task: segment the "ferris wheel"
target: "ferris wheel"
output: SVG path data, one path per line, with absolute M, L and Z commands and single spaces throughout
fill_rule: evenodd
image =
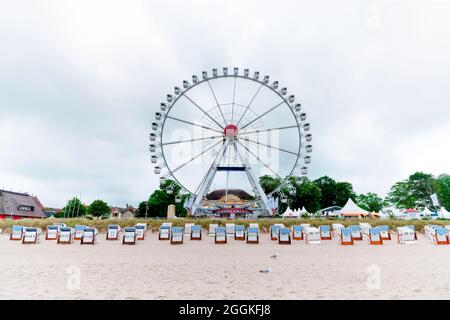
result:
M 171 194 L 177 185 L 181 188 L 181 192 L 190 196 L 185 205 L 193 216 L 205 212 L 211 212 L 212 208 L 225 208 L 230 206 L 230 199 L 237 190 L 244 190 L 247 197 L 238 203 L 234 202 L 233 207 L 245 208 L 260 215 L 272 215 L 274 211 L 274 197 L 284 198 L 282 188 L 292 176 L 306 175 L 312 152 L 310 125 L 307 121 L 301 103 L 297 102 L 293 94 L 288 94 L 287 88 L 280 85 L 278 81 L 270 81 L 269 75 L 261 76 L 257 70 L 251 74 L 248 68 L 240 72 L 238 68 L 229 69 L 224 67 L 219 74 L 218 69 L 213 69 L 211 75 L 206 71 L 202 72 L 200 77 L 193 75 L 191 81 L 184 80 L 181 86 L 174 87 L 173 93 L 166 96 L 166 102 L 161 103 L 160 111 L 156 112 L 150 135 L 150 152 L 155 174 L 159 175 L 162 184 L 169 179 L 174 182 L 166 190 Z M 268 175 L 276 178 L 271 191 L 266 194 L 260 184 L 259 178 Z M 224 196 L 221 201 L 208 200 L 207 196 L 212 190 L 220 190 Z M 203 205 L 207 199 L 209 206 Z M 182 201 L 179 196 L 176 201 Z

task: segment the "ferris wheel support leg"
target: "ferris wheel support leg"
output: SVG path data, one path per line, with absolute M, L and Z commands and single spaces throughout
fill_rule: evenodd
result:
M 267 214 L 271 215 L 273 214 L 269 207 L 268 199 L 264 191 L 258 181 L 251 168 L 251 167 L 246 164 L 246 172 L 251 185 L 252 185 L 253 190 L 255 190 L 257 194 L 256 194 L 259 199 L 259 202 L 261 207 Z
M 222 159 L 226 152 L 228 143 L 224 143 L 219 151 L 218 155 L 205 176 L 193 203 L 191 210 L 191 215 L 195 216 L 197 210 L 202 206 L 203 200 L 215 176 L 217 171 L 217 167 Z

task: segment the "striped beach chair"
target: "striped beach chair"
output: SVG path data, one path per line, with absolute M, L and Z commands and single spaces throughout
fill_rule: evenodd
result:
M 170 234 L 170 243 L 173 244 L 182 244 L 184 239 L 184 231 L 183 227 L 172 227 Z
M 247 240 L 246 242 L 250 244 L 255 244 L 259 243 L 259 228 L 253 227 L 248 227 L 247 230 L 247 235 L 246 233 Z
M 380 230 L 378 227 L 374 227 L 369 229 L 369 244 L 374 245 L 382 245 L 383 243 L 383 241 L 381 237 Z
M 401 244 L 415 244 L 416 239 L 415 236 L 415 232 L 411 228 L 404 226 L 402 227 L 398 227 L 397 229 L 397 233 L 398 243 Z
M 380 231 L 380 235 L 382 240 L 391 240 L 391 236 L 389 228 L 389 226 L 385 225 L 379 225 L 378 228 Z
M 22 240 L 24 229 L 24 227 L 23 226 L 14 225 L 11 229 L 10 240 L 13 240 L 18 241 Z
M 359 241 L 363 239 L 361 231 L 361 227 L 358 225 L 350 225 L 349 227 L 351 228 L 352 232 L 352 237 L 353 241 Z
M 275 241 L 278 240 L 279 229 L 281 228 L 280 226 L 275 224 L 276 225 L 271 225 L 270 228 L 270 236 L 271 240 Z
M 193 225 L 192 227 L 191 225 L 191 230 L 190 239 L 193 240 L 201 240 L 202 238 L 202 226 L 198 225 Z
M 215 230 L 215 243 L 218 244 L 226 244 L 227 242 L 227 237 L 226 228 L 224 227 L 217 227 Z
M 94 245 L 96 242 L 96 237 L 98 233 L 98 230 L 95 228 L 89 227 L 85 227 L 87 228 L 84 228 L 82 236 L 80 243 L 81 245 L 85 244 L 89 244 Z
M 57 244 L 70 244 L 73 242 L 74 238 L 75 231 L 73 228 L 67 227 L 60 227 L 59 229 L 57 241 Z
M 434 243 L 438 245 L 448 245 L 449 243 L 449 233 L 447 229 L 443 227 L 436 227 L 434 230 Z
M 136 239 L 139 240 L 145 240 L 145 233 L 147 230 L 147 224 L 145 223 L 139 223 L 134 226 L 136 230 Z M 165 225 L 165 223 L 161 224 L 164 225 Z
M 25 230 L 24 231 L 22 240 L 22 244 L 34 244 L 38 243 L 39 239 L 39 234 L 40 236 L 41 230 L 38 228 L 31 227 L 27 227 L 23 229 Z
M 331 229 L 329 225 L 321 225 L 323 226 L 319 226 L 320 236 L 321 240 L 332 240 Z
M 289 228 L 280 228 L 279 230 L 278 239 L 278 243 L 281 244 L 291 244 L 291 233 Z
M 124 232 L 122 240 L 122 244 L 131 245 L 135 245 L 136 243 L 136 237 L 137 237 L 136 233 L 136 229 L 133 227 L 126 227 L 125 229 L 124 227 Z
M 81 240 L 83 234 L 84 228 L 88 227 L 84 225 L 76 225 L 75 227 L 74 240 Z
M 352 235 L 353 229 L 349 227 L 345 228 L 346 227 L 340 229 L 340 231 L 341 233 L 339 237 L 339 241 L 341 245 L 352 245 L 354 244 L 354 240 Z
M 234 239 L 240 241 L 245 241 L 246 237 L 245 236 L 245 226 L 243 225 L 235 225 L 235 230 Z
M 314 227 L 307 227 L 309 228 L 305 228 L 305 239 L 307 244 L 319 244 L 321 243 L 320 236 L 320 232 L 318 228 Z
M 55 225 L 51 225 L 47 227 L 46 235 L 45 239 L 48 240 L 57 240 L 59 228 L 59 226 Z
M 295 225 L 293 226 L 292 227 L 292 239 L 295 240 L 302 240 L 304 239 L 303 232 L 303 226 L 299 225 Z
M 234 237 L 235 233 L 235 224 L 233 223 L 226 223 L 226 225 L 225 225 L 227 237 Z
M 362 237 L 364 237 L 369 238 L 371 225 L 368 223 L 359 223 L 361 233 Z
M 113 224 L 109 225 L 108 226 L 106 236 L 106 240 L 118 240 L 119 238 L 119 234 L 121 229 L 119 225 Z
M 159 229 L 158 241 L 159 240 L 170 240 L 170 237 L 171 227 L 167 225 L 161 225 Z

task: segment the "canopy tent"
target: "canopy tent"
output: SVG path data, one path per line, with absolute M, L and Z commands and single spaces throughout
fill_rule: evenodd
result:
M 286 211 L 282 214 L 282 217 L 285 218 L 295 218 L 300 216 L 300 212 L 297 210 L 294 211 L 288 207 L 287 207 Z
M 343 217 L 362 217 L 367 216 L 369 215 L 368 211 L 365 210 L 356 205 L 350 197 L 347 202 L 344 206 L 340 211 L 340 215 Z
M 445 207 L 441 207 L 440 213 L 442 218 L 445 218 L 450 219 L 450 212 L 446 210 L 446 208 Z
M 431 216 L 432 212 L 430 211 L 428 207 L 425 207 L 424 211 L 423 209 L 423 214 L 426 216 Z
M 403 211 L 404 215 L 404 218 L 408 220 L 413 219 L 420 219 L 420 215 L 419 213 L 416 209 L 410 208 Z
M 301 217 L 303 215 L 309 215 L 307 216 L 311 215 L 305 208 L 304 206 L 303 206 L 299 213 L 300 213 Z

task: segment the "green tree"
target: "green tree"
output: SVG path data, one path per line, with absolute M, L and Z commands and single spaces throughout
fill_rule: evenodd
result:
M 446 174 L 441 174 L 436 178 L 435 183 L 435 188 L 440 205 L 450 211 L 450 175 Z
M 146 215 L 146 210 L 148 216 L 148 201 L 149 200 L 140 202 L 136 212 L 136 217 L 145 217 Z
M 312 182 L 306 177 L 301 177 L 296 185 L 295 184 L 296 190 L 295 197 L 292 199 L 290 207 L 295 210 L 297 209 L 301 209 L 304 207 L 308 212 L 313 213 L 317 211 L 321 208 L 321 202 L 320 204 L 322 194 L 320 188 L 316 184 Z
M 269 175 L 264 175 L 259 178 L 259 182 L 264 192 L 267 194 L 271 192 L 277 188 L 281 182 L 281 179 L 276 177 L 273 177 Z
M 433 207 L 431 199 L 431 195 L 435 192 L 435 180 L 432 175 L 421 172 L 416 172 L 408 177 L 408 179 L 395 183 L 388 194 L 388 202 L 401 209 L 414 208 L 420 208 L 422 209 L 426 207 L 431 208 Z
M 57 217 L 61 217 L 68 218 L 85 216 L 87 212 L 87 208 L 83 203 L 82 205 L 81 200 L 76 197 L 72 198 L 74 199 L 69 200 Z
M 111 210 L 107 203 L 102 200 L 95 200 L 89 205 L 88 209 L 88 213 L 94 217 L 106 217 L 110 216 Z
M 347 182 L 337 182 L 336 185 L 336 197 L 334 202 L 334 206 L 335 205 L 342 207 L 345 205 L 349 198 L 350 198 L 355 201 L 356 199 L 356 195 L 354 191 L 353 192 L 353 187 L 351 183 Z
M 383 207 L 383 199 L 376 194 L 370 192 L 366 194 L 361 194 L 356 197 L 356 203 L 362 208 L 370 212 L 379 212 Z
M 147 217 L 167 217 L 167 208 L 169 204 L 174 204 L 175 206 L 176 215 L 182 217 L 187 215 L 187 210 L 183 206 L 184 201 L 187 199 L 187 195 L 180 196 L 181 187 L 175 183 L 171 180 L 166 180 L 162 185 L 161 183 L 160 188 L 154 191 L 149 198 L 147 202 L 148 206 Z M 182 198 L 179 204 L 174 200 L 178 197 Z M 141 206 L 141 212 L 146 209 L 144 206 Z M 168 190 L 171 190 L 171 193 L 169 194 Z M 145 210 L 144 215 L 145 217 Z
M 321 193 L 320 207 L 323 208 L 329 207 L 335 205 L 336 195 L 336 184 L 337 184 L 335 180 L 327 176 L 323 176 L 313 181 L 316 186 L 320 189 Z

